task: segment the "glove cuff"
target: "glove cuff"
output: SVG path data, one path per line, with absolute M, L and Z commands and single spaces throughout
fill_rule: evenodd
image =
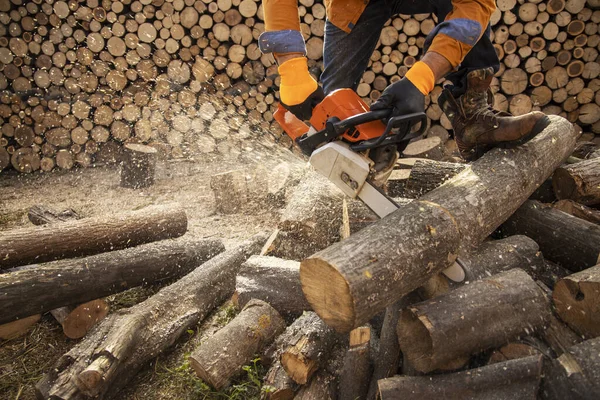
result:
M 428 95 L 433 89 L 435 85 L 435 77 L 433 72 L 429 66 L 425 63 L 421 61 L 417 61 L 408 71 L 405 76 L 413 85 L 415 85 L 423 95 Z
M 278 67 L 278 71 L 281 78 L 280 89 L 280 98 L 283 103 L 289 106 L 297 105 L 302 103 L 317 89 L 318 85 L 314 78 L 310 74 L 308 70 L 307 57 L 297 57 L 284 62 Z

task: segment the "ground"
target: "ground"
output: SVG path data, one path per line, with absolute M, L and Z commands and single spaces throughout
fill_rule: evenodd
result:
M 260 165 L 270 168 L 281 162 L 298 161 L 290 152 L 266 139 L 264 135 L 255 135 L 229 155 L 200 155 L 186 159 L 158 161 L 156 175 L 156 183 L 149 188 L 136 190 L 119 187 L 119 169 L 118 165 L 107 165 L 94 168 L 24 175 L 11 171 L 0 172 L 0 232 L 32 225 L 27 218 L 27 211 L 31 206 L 41 204 L 57 210 L 72 208 L 82 217 L 116 214 L 120 211 L 134 210 L 153 205 L 178 203 L 186 212 L 188 217 L 188 235 L 204 238 L 210 237 L 222 239 L 227 248 L 258 232 L 274 230 L 280 212 L 276 207 L 256 206 L 253 212 L 241 214 L 223 215 L 216 212 L 214 196 L 210 187 L 210 177 L 217 173 L 240 168 L 250 171 Z M 190 372 L 186 355 L 208 335 L 226 323 L 236 312 L 230 304 L 224 304 L 219 310 L 177 342 L 171 352 L 160 356 L 139 373 L 122 393 L 120 399 L 243 399 L 258 398 L 261 384 L 260 379 L 263 372 L 258 361 L 249 365 L 237 383 L 222 393 L 213 392 Z M 0 399 L 35 399 L 34 385 L 56 360 L 78 341 L 65 338 L 60 325 L 47 313 L 25 336 L 7 341 L 0 341 Z M 147 286 L 108 297 L 112 311 L 135 304 L 156 292 L 160 286 Z

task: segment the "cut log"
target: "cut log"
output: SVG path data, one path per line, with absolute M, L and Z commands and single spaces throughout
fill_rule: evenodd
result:
M 163 239 L 178 237 L 184 234 L 187 229 L 187 218 L 184 211 L 173 207 L 148 207 L 141 210 L 123 213 L 113 216 L 95 217 L 66 222 L 56 225 L 11 230 L 0 233 L 0 269 L 4 269 L 28 264 L 34 262 L 44 262 L 64 258 L 89 255 L 111 250 L 115 250 Z
M 264 397 L 269 400 L 289 400 L 293 399 L 298 386 L 289 376 L 281 364 L 280 360 L 276 359 L 273 363 L 265 375 L 264 384 L 268 389 L 268 391 Z
M 0 305 L 0 323 L 11 321 L 18 318 L 40 313 L 68 305 L 78 304 L 123 291 L 129 288 L 184 275 L 223 250 L 223 244 L 217 240 L 189 240 L 182 238 L 174 241 L 164 241 L 142 245 L 134 248 L 105 253 L 72 260 L 65 260 L 21 268 L 0 275 L 0 295 L 4 301 Z M 39 276 L 45 276 L 42 281 Z
M 598 398 L 600 395 L 600 338 L 594 338 L 570 347 L 565 353 L 545 365 L 541 393 L 543 399 L 548 400 L 570 399 L 577 400 L 589 400 Z
M 54 318 L 62 325 L 64 334 L 69 338 L 74 339 L 79 339 L 85 336 L 90 329 L 100 321 L 105 318 L 109 310 L 108 304 L 103 299 L 97 299 L 82 304 L 78 306 L 64 306 L 50 311 Z
M 330 328 L 313 312 L 307 312 L 286 329 L 285 333 L 278 338 L 276 342 L 276 348 L 281 350 L 280 358 L 282 365 L 289 376 L 296 382 L 300 384 L 306 384 L 314 373 L 326 360 L 331 350 L 337 339 L 335 332 Z
M 585 205 L 595 205 L 600 204 L 600 159 L 596 158 L 582 161 L 577 163 L 568 165 L 557 169 L 554 173 L 552 180 L 554 190 L 558 199 L 569 199 Z
M 466 168 L 465 164 L 450 163 L 446 162 L 426 161 L 417 160 L 410 172 L 410 174 L 406 184 L 407 189 L 419 196 L 420 196 L 434 189 L 453 177 Z
M 443 144 L 440 138 L 436 136 L 423 139 L 410 143 L 402 153 L 404 157 L 409 158 L 423 158 L 435 160 L 440 160 L 444 157 Z
M 528 343 L 520 342 L 514 342 L 505 345 L 494 351 L 493 351 L 488 360 L 488 365 L 511 360 L 523 358 L 531 356 L 544 355 L 539 349 L 532 345 Z
M 268 256 L 254 256 L 244 263 L 236 279 L 236 292 L 234 296 L 234 303 L 241 309 L 252 299 L 259 299 L 267 302 L 289 321 L 296 319 L 305 311 L 310 311 L 310 307 L 302 292 L 299 273 L 300 263 L 296 261 L 286 260 Z
M 27 333 L 31 327 L 37 323 L 41 319 L 41 314 L 36 314 L 28 317 L 22 318 L 18 320 L 0 325 L 0 339 L 5 340 L 9 340 L 17 338 Z
M 560 318 L 568 324 L 572 329 L 585 337 L 590 338 L 600 336 L 600 264 L 582 271 L 568 276 L 558 281 L 553 292 L 553 300 L 556 311 Z
M 325 178 L 314 172 L 308 172 L 292 192 L 291 197 L 286 207 L 282 212 L 279 224 L 280 234 L 280 242 L 273 255 L 288 259 L 301 260 L 319 250 L 324 248 L 338 240 L 339 236 L 338 228 L 341 222 L 342 212 L 342 202 L 343 194 L 338 188 Z
M 230 380 L 241 371 L 243 366 L 252 360 L 253 356 L 261 351 L 274 340 L 276 336 L 283 332 L 285 328 L 285 322 L 276 310 L 264 301 L 252 299 L 232 321 L 204 342 L 192 354 L 189 359 L 192 366 L 198 376 L 214 388 L 220 390 L 229 384 Z
M 571 200 L 561 200 L 553 204 L 554 208 L 574 216 L 596 224 L 600 224 L 600 211 L 587 207 Z
M 400 347 L 412 365 L 420 372 L 430 372 L 458 358 L 505 344 L 518 337 L 544 328 L 549 322 L 551 314 L 550 305 L 544 293 L 530 276 L 520 269 L 514 269 L 459 288 L 435 299 L 420 303 L 403 310 L 398 325 L 398 335 Z
M 124 146 L 120 185 L 121 187 L 137 189 L 152 186 L 154 183 L 155 168 L 156 164 L 157 149 L 153 147 L 140 144 L 129 143 Z
M 331 400 L 342 399 L 342 397 L 336 397 L 336 378 L 330 373 L 326 371 L 319 371 L 308 384 L 302 387 L 293 399 L 296 400 Z
M 234 292 L 235 276 L 240 266 L 250 255 L 259 252 L 269 234 L 258 234 L 246 242 L 215 257 L 176 282 L 162 289 L 155 295 L 143 302 L 132 307 L 110 315 L 79 343 L 59 359 L 55 365 L 36 385 L 36 395 L 40 398 L 73 399 L 109 398 L 118 394 L 133 376 L 153 358 L 167 349 L 184 333 L 203 319 L 216 307 L 224 302 Z
M 369 387 L 369 382 L 371 377 L 370 344 L 370 327 L 364 327 L 358 328 L 352 331 L 350 337 L 350 346 L 345 355 L 342 369 L 340 373 L 339 393 L 338 396 L 339 400 L 365 400 Z M 366 334 L 359 336 L 358 340 L 353 340 L 352 332 L 359 331 Z
M 410 377 L 406 376 L 398 376 L 379 381 L 379 395 L 382 400 L 421 398 L 425 399 L 442 398 L 449 400 L 476 400 L 491 399 L 500 400 L 523 399 L 535 400 L 539 389 L 542 371 L 542 356 L 532 356 L 525 358 L 517 359 L 486 366 L 481 368 L 444 375 Z
M 361 231 L 301 262 L 300 273 L 303 291 L 312 308 L 331 326 L 340 331 L 348 331 L 364 323 L 391 304 L 422 285 L 432 276 L 453 264 L 460 246 L 467 251 L 480 243 L 511 215 L 535 190 L 573 151 L 577 135 L 571 124 L 563 118 L 550 116 L 551 124 L 543 131 L 525 145 L 509 150 L 493 149 L 445 184 Z
M 597 265 L 600 252 L 600 228 L 596 225 L 535 201 L 527 201 L 501 228 L 503 235 L 526 235 L 537 242 L 545 258 L 558 264 L 572 271 L 577 271 Z

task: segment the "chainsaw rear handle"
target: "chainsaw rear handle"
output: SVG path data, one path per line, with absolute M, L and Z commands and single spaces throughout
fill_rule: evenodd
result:
M 406 142 L 413 138 L 421 135 L 425 131 L 427 120 L 426 114 L 422 112 L 418 112 L 405 115 L 393 117 L 389 119 L 385 130 L 382 135 L 375 139 L 361 142 L 350 146 L 353 151 L 363 151 L 375 148 L 385 144 L 390 144 L 402 142 Z M 419 130 L 410 135 L 409 135 L 411 128 L 419 122 L 421 123 Z M 396 134 L 389 136 L 393 129 L 399 130 Z M 386 111 L 390 112 L 392 110 L 388 109 Z
M 362 124 L 378 120 L 383 120 L 388 118 L 392 114 L 392 109 L 382 109 L 358 114 L 340 121 L 340 120 L 335 121 L 333 117 L 326 125 L 326 129 L 329 128 L 334 134 L 338 135 L 342 134 L 349 129 Z M 331 128 L 328 126 L 331 120 Z

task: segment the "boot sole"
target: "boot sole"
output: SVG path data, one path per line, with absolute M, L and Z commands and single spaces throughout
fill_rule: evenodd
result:
M 546 128 L 550 125 L 550 120 L 548 116 L 544 116 L 537 121 L 534 126 L 531 130 L 529 134 L 526 135 L 520 139 L 515 141 L 505 142 L 501 143 L 496 147 L 505 148 L 513 148 L 521 145 L 527 142 L 536 136 Z

